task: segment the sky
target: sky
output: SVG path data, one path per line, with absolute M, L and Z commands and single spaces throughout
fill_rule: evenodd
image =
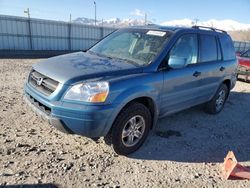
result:
M 250 0 L 95 0 L 97 9 L 97 19 L 99 20 L 103 19 L 120 18 L 144 19 L 146 12 L 147 14 L 148 20 L 152 21 L 157 24 L 167 21 L 186 18 L 193 19 L 198 19 L 201 21 L 205 21 L 211 19 L 215 19 L 219 20 L 230 19 L 243 23 L 250 23 Z M 70 13 L 72 16 L 72 20 L 81 17 L 94 18 L 94 0 L 0 0 L 0 15 L 28 16 L 24 12 L 25 8 L 29 8 L 31 17 L 36 18 L 49 19 L 54 20 L 69 21 Z

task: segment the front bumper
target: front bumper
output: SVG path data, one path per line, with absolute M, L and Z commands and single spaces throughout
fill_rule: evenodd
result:
M 50 116 L 44 112 L 40 109 L 38 103 L 33 100 L 29 95 L 25 94 L 24 99 L 26 103 L 37 115 L 50 124 L 62 132 L 70 134 L 73 134 L 72 130 L 69 129 L 62 121 L 57 118 Z
M 65 133 L 76 134 L 92 138 L 100 137 L 106 135 L 113 122 L 109 120 L 115 108 L 111 105 L 102 105 L 90 106 L 92 105 L 87 106 L 76 104 L 68 104 L 64 102 L 53 102 L 47 101 L 43 98 L 39 96 L 36 92 L 33 92 L 29 85 L 26 84 L 25 89 L 24 99 L 26 102 L 32 109 L 35 113 L 47 122 L 57 129 Z

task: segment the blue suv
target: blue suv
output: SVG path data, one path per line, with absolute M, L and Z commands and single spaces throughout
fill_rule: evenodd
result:
M 204 103 L 206 112 L 216 114 L 222 110 L 231 89 L 235 86 L 237 61 L 235 56 L 235 52 L 231 38 L 225 31 L 197 26 L 190 28 L 168 27 L 153 25 L 144 26 L 119 29 L 100 41 L 87 51 L 74 53 L 50 58 L 34 64 L 25 84 L 25 100 L 42 118 L 61 131 L 68 133 L 77 134 L 96 139 L 104 136 L 106 142 L 111 145 L 118 154 L 127 155 L 138 149 L 144 142 L 149 132 L 155 125 L 158 119 L 181 110 Z

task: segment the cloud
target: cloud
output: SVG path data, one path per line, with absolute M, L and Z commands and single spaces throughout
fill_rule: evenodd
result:
M 131 15 L 138 16 L 144 16 L 145 13 L 143 13 L 145 12 L 139 9 L 135 9 L 132 13 L 131 11 Z

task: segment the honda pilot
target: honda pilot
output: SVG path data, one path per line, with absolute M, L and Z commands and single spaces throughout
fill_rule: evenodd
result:
M 148 25 L 120 29 L 107 36 L 85 52 L 78 52 L 50 58 L 39 62 L 33 65 L 27 80 L 24 91 L 26 101 L 34 111 L 46 121 L 62 132 L 80 135 L 95 139 L 103 137 L 106 142 L 112 146 L 115 152 L 122 155 L 127 155 L 137 150 L 144 142 L 150 130 L 154 128 L 158 119 L 173 113 L 204 103 L 206 112 L 213 114 L 221 113 L 230 91 L 236 84 L 236 71 L 237 63 L 233 43 L 230 37 L 225 31 L 197 26 L 191 28 L 171 27 Z

